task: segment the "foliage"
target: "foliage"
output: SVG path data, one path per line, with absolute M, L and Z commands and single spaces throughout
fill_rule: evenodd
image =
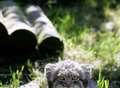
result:
M 105 80 L 105 79 L 102 75 L 100 70 L 99 75 L 99 77 L 97 81 L 97 88 L 109 88 L 109 80 Z
M 21 80 L 20 82 L 22 75 L 22 71 L 23 73 L 24 66 L 22 66 L 21 70 L 17 70 L 16 72 L 11 72 L 12 76 L 10 86 L 9 87 L 11 88 L 15 88 L 19 87 Z
M 120 30 L 120 24 L 118 18 L 120 18 L 117 10 L 119 6 L 120 1 L 118 0 L 69 0 L 71 1 L 63 0 L 32 0 L 32 1 L 31 3 L 39 4 L 41 7 L 41 3 L 50 7 L 48 8 L 44 8 L 45 13 L 46 13 L 49 18 L 53 23 L 58 31 L 61 35 L 63 39 L 65 46 L 65 52 L 64 59 L 69 59 L 67 58 L 81 62 L 89 62 L 89 63 L 93 62 L 97 63 L 97 66 L 100 64 L 100 66 L 103 66 L 103 70 L 99 72 L 97 72 L 98 77 L 97 80 L 98 88 L 109 88 L 111 81 L 119 82 L 118 81 L 120 78 L 120 74 L 119 76 L 120 70 L 119 68 L 120 64 L 120 34 L 119 36 Z M 22 73 L 24 67 L 19 71 L 13 72 L 11 73 L 12 75 L 10 87 L 13 88 L 19 86 Z M 103 27 L 104 24 L 110 21 L 114 22 L 116 26 L 111 29 L 113 30 L 108 30 L 107 28 Z M 31 73 L 30 77 L 34 80 L 35 75 L 33 72 L 33 67 L 30 63 L 29 66 Z M 21 2 L 21 0 L 14 0 L 17 2 L 26 3 L 27 1 L 31 1 L 31 0 L 23 0 L 25 1 Z M 43 75 L 41 72 L 40 75 L 41 82 L 44 82 Z M 0 82 L 0 87 L 4 88 L 2 82 L 1 84 Z M 101 62 L 99 63 L 96 62 L 99 61 Z

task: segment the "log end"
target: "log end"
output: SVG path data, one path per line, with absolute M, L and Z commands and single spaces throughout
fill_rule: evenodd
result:
M 12 33 L 11 36 L 11 40 L 13 44 L 12 48 L 13 48 L 14 53 L 21 54 L 25 54 L 33 51 L 35 48 L 37 44 L 37 40 L 35 35 L 31 32 L 27 30 L 23 29 L 19 29 L 21 30 L 18 30 Z
M 39 52 L 43 58 L 46 57 L 56 57 L 60 56 L 61 53 L 63 53 L 64 47 L 63 40 L 62 42 L 59 38 L 53 37 L 49 37 L 47 38 L 44 40 L 43 40 L 41 44 L 40 43 L 38 47 L 39 51 Z

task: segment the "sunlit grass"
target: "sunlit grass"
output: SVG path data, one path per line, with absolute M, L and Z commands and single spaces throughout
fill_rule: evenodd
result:
M 109 80 L 106 80 L 101 73 L 101 72 L 100 70 L 97 82 L 97 88 L 109 88 L 110 84 L 109 86 Z
M 66 59 L 70 59 L 81 62 L 85 62 L 89 63 L 93 62 L 98 63 L 97 61 L 100 61 L 100 63 L 96 65 L 102 64 L 99 66 L 103 66 L 103 69 L 107 69 L 109 70 L 107 71 L 112 73 L 109 73 L 113 75 L 104 75 L 111 79 L 109 79 L 107 80 L 98 73 L 99 74 L 98 83 L 98 88 L 109 88 L 110 81 L 112 81 L 112 77 L 114 77 L 113 72 L 114 74 L 114 69 L 118 70 L 119 72 L 118 66 L 120 66 L 117 59 L 119 59 L 120 47 L 120 32 L 119 34 L 120 29 L 119 24 L 119 19 L 117 22 L 117 18 L 118 20 L 120 16 L 118 16 L 118 11 L 116 11 L 110 10 L 107 6 L 106 8 L 105 6 L 104 11 L 108 11 L 103 13 L 105 15 L 106 19 L 105 21 L 105 17 L 103 23 L 99 24 L 99 20 L 103 19 L 98 17 L 98 19 L 94 22 L 96 22 L 95 25 L 99 26 L 100 29 L 97 29 L 97 30 L 92 26 L 93 24 L 91 26 L 87 24 L 92 24 L 88 22 L 92 22 L 93 21 L 88 21 L 87 20 L 86 25 L 81 26 L 81 23 L 78 23 L 84 21 L 84 19 L 79 19 L 81 21 L 76 21 L 77 19 L 75 18 L 79 17 L 81 18 L 81 15 L 74 13 L 74 10 L 72 14 L 71 15 L 71 10 L 68 9 L 65 13 L 60 7 L 60 12 L 58 9 L 56 12 L 56 16 L 55 14 L 52 20 L 58 30 L 62 36 L 64 41 L 65 47 L 65 53 L 64 58 Z M 101 25 L 106 22 L 110 22 L 108 21 L 113 22 L 113 29 L 111 30 L 109 30 Z M 93 19 L 89 19 L 91 20 L 95 20 L 94 17 Z M 108 14 L 112 14 L 110 15 L 108 17 Z M 114 80 L 118 80 L 117 78 Z M 106 73 L 108 73 L 107 72 L 103 72 Z M 116 76 L 120 77 L 117 75 L 116 75 Z M 54 10 L 56 10 L 55 8 Z M 83 14 L 82 12 L 81 14 Z
M 114 69 L 117 69 L 117 71 L 119 67 L 117 66 L 120 66 L 117 60 L 120 56 L 120 32 L 120 20 L 119 10 L 116 11 L 108 9 L 108 7 L 106 7 L 103 9 L 107 12 L 104 12 L 105 17 L 109 17 L 108 18 L 103 20 L 107 21 L 105 20 L 111 20 L 114 22 L 115 22 L 116 27 L 112 30 L 114 31 L 106 31 L 106 30 L 99 22 L 99 18 L 100 20 L 103 18 L 98 17 L 90 16 L 93 15 L 86 12 L 88 11 L 83 11 L 87 13 L 79 12 L 74 8 L 54 8 L 50 9 L 47 13 L 48 16 L 55 26 L 57 30 L 60 34 L 63 39 L 65 46 L 64 59 L 69 59 L 81 62 L 89 63 L 94 62 L 100 61 L 100 66 L 103 66 L 103 69 L 110 69 L 111 75 L 107 75 L 109 79 L 105 80 L 106 75 L 103 76 L 101 72 L 97 73 L 98 75 L 97 83 L 98 87 L 99 88 L 109 88 L 110 82 L 113 76 L 115 79 L 119 79 L 119 75 L 114 73 L 115 72 Z M 11 73 L 12 77 L 10 80 L 10 84 L 8 88 L 16 88 L 19 86 L 22 73 L 24 67 L 21 67 L 23 68 L 19 71 L 13 72 Z M 35 73 L 38 74 L 39 74 L 39 78 L 42 84 L 41 88 L 45 88 L 46 82 L 44 78 L 43 77 L 43 73 L 37 72 Z M 34 80 L 36 76 L 33 69 L 33 67 L 29 62 L 29 66 L 31 73 L 30 77 Z M 4 88 L 2 82 L 0 82 L 0 88 Z M 93 27 L 97 25 L 101 29 L 97 29 Z M 114 71 L 113 73 L 111 72 Z

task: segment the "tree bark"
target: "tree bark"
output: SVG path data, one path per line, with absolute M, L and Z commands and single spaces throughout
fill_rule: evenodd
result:
M 63 53 L 64 46 L 63 42 L 59 34 L 56 29 L 53 25 L 52 23 L 45 14 L 39 6 L 32 5 L 28 5 L 25 9 L 26 9 L 25 12 L 34 29 L 36 31 L 34 31 L 37 38 L 38 47 L 39 51 L 43 57 L 45 56 L 49 57 L 54 56 L 59 56 L 62 51 Z
M 11 51 L 13 51 L 14 56 L 16 53 L 16 55 L 19 54 L 25 54 L 33 50 L 34 49 L 35 49 L 37 43 L 36 36 L 35 36 L 31 26 L 25 17 L 21 10 L 16 4 L 17 3 L 15 3 L 11 1 L 1 1 L 0 4 L 0 11 L 2 15 L 2 24 L 4 24 L 7 30 L 9 35 L 10 35 Z
M 2 24 L 4 24 L 7 30 L 9 35 L 10 35 L 11 48 L 10 50 L 14 51 L 13 54 L 19 54 L 23 53 L 26 54 L 26 53 L 31 51 L 36 48 L 38 49 L 42 57 L 46 57 L 59 56 L 62 51 L 63 53 L 64 44 L 63 46 L 63 41 L 62 41 L 60 36 L 56 29 L 51 22 L 47 17 L 39 6 L 29 5 L 25 7 L 27 8 L 21 8 L 14 3 L 15 2 L 9 1 L 1 1 L 0 4 L 0 12 L 2 15 Z M 21 11 L 22 9 L 26 11 Z M 26 13 L 26 17 L 25 15 Z
M 60 55 L 61 52 L 63 52 L 64 45 L 62 40 L 59 34 L 56 29 L 53 25 L 52 23 L 45 14 L 39 6 L 32 5 L 28 5 L 25 9 L 26 9 L 25 12 L 28 18 L 30 23 L 31 23 L 33 27 L 34 33 L 35 34 L 37 38 L 38 48 L 43 57 L 45 56 L 49 56 L 48 57 Z

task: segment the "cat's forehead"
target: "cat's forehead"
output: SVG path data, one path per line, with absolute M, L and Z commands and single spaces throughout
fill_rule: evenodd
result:
M 80 64 L 76 62 L 69 60 L 64 60 L 66 61 L 62 61 L 58 63 L 56 63 L 56 66 L 59 70 L 59 68 L 66 69 L 76 69 L 80 67 Z
M 68 70 L 63 70 L 65 71 L 59 70 L 59 72 L 57 74 L 58 77 L 62 76 L 62 77 L 66 76 L 64 77 L 72 77 L 77 76 L 78 77 L 80 75 L 77 71 L 73 70 L 75 71 L 70 70 L 72 71 Z
M 80 66 L 81 65 L 76 62 L 68 60 L 64 60 L 66 61 L 62 61 L 56 64 L 57 69 L 56 67 L 57 71 L 59 71 L 58 74 L 58 76 L 67 75 L 72 75 L 70 76 L 76 75 L 74 76 L 79 76 L 78 70 L 81 70 Z

